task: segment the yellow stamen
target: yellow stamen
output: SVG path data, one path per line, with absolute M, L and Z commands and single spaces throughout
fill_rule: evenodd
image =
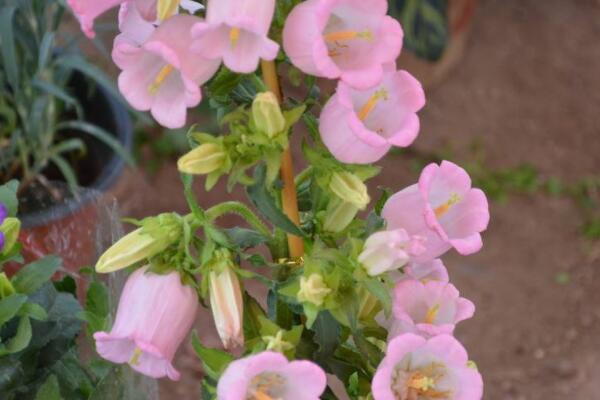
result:
M 139 363 L 139 359 L 142 354 L 142 350 L 138 347 L 136 347 L 132 356 L 129 362 L 129 364 L 133 365 L 137 365 Z
M 157 75 L 153 83 L 148 87 L 148 91 L 152 94 L 155 94 L 158 90 L 164 81 L 170 74 L 173 70 L 174 68 L 173 66 L 169 64 L 162 68 Z
M 454 193 L 453 193 L 447 202 L 437 207 L 434 211 L 437 218 L 439 218 L 448 212 L 451 207 L 451 206 L 455 204 L 461 200 L 461 198 L 458 194 Z
M 356 39 L 364 39 L 368 41 L 373 41 L 373 35 L 371 31 L 366 30 L 361 32 L 357 31 L 337 31 L 328 33 L 324 35 L 325 41 L 329 42 L 346 41 Z
M 430 308 L 427 312 L 426 317 L 425 315 L 425 320 L 424 322 L 428 324 L 432 324 L 434 320 L 438 314 L 440 309 L 440 305 L 436 304 L 436 305 Z
M 361 109 L 358 114 L 358 118 L 363 122 L 373 110 L 376 106 L 379 101 L 382 100 L 387 101 L 388 97 L 388 91 L 384 88 L 375 92 L 364 105 Z
M 240 37 L 240 33 L 241 33 L 239 28 L 233 27 L 235 28 L 231 28 L 229 35 L 231 46 L 234 47 L 236 46 L 238 42 Z
M 162 21 L 174 15 L 178 9 L 180 0 L 158 0 L 157 5 L 157 15 L 159 20 Z
M 435 380 L 430 377 L 424 375 L 420 373 L 415 373 L 410 379 L 407 384 L 408 387 L 415 389 L 421 392 L 425 392 L 435 387 Z

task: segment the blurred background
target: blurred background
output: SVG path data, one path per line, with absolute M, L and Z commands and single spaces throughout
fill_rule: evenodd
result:
M 600 0 L 390 0 L 391 13 L 400 19 L 406 34 L 405 50 L 398 64 L 422 80 L 426 87 L 427 107 L 420 113 L 422 126 L 419 138 L 410 149 L 394 152 L 381 162 L 384 172 L 371 183 L 371 194 L 381 186 L 397 190 L 415 182 L 424 164 L 446 158 L 465 167 L 491 200 L 491 224 L 484 236 L 484 250 L 471 257 L 445 256 L 451 278 L 462 294 L 477 304 L 476 318 L 459 326 L 457 333 L 485 378 L 485 400 L 517 400 L 597 399 L 600 392 L 600 258 L 600 69 Z M 136 161 L 107 187 L 109 195 L 117 198 L 123 216 L 138 218 L 169 211 L 186 212 L 186 205 L 175 161 L 188 148 L 184 131 L 170 132 L 157 127 L 147 119 L 134 114 L 135 130 L 131 146 Z M 185 373 L 181 383 L 161 382 L 162 399 L 196 399 L 202 370 L 190 345 L 180 351 L 176 364 Z M 110 45 L 115 28 L 109 24 L 96 43 L 81 43 L 81 49 L 114 80 L 117 71 L 102 54 Z M 207 194 L 199 181 L 195 190 L 203 206 L 230 198 L 245 199 L 241 189 L 227 195 L 222 184 Z M 207 344 L 219 345 L 209 314 L 205 312 L 195 326 Z M 208 107 L 205 103 L 192 118 L 206 131 L 218 128 L 206 117 Z M 77 31 L 77 25 L 71 21 L 60 29 Z

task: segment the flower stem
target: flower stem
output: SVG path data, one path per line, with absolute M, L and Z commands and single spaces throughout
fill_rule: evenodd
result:
M 282 197 L 282 207 L 284 212 L 293 223 L 300 225 L 300 220 L 298 208 L 296 188 L 294 180 L 294 174 L 293 161 L 290 146 L 284 152 L 282 156 L 281 169 L 281 178 L 283 182 Z M 261 66 L 263 79 L 271 92 L 273 92 L 280 102 L 282 102 L 282 95 L 274 61 L 261 60 Z M 304 244 L 302 238 L 295 235 L 287 234 L 288 242 L 289 256 L 292 258 L 301 258 L 304 254 Z
M 272 233 L 264 223 L 244 204 L 236 201 L 230 201 L 215 205 L 206 211 L 206 216 L 212 221 L 225 214 L 237 214 L 243 218 L 257 231 L 266 237 L 272 240 Z

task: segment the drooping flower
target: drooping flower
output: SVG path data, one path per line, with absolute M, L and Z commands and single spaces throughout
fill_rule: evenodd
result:
M 383 65 L 395 61 L 399 55 L 402 47 L 403 33 L 401 26 L 395 19 L 386 15 L 388 4 L 387 0 L 308 0 L 297 5 L 288 16 L 283 32 L 283 45 L 286 53 L 296 67 L 308 74 L 331 79 L 340 78 L 350 86 L 361 89 L 366 89 L 379 83 L 383 75 Z
M 449 335 L 440 335 L 428 340 L 413 334 L 405 334 L 395 338 L 389 343 L 386 354 L 379 366 L 372 381 L 372 392 L 374 400 L 480 400 L 483 395 L 483 384 L 482 377 L 476 369 L 470 367 L 466 350 L 455 338 Z
M 244 344 L 243 321 L 243 301 L 241 288 L 239 279 L 230 266 L 224 266 L 222 272 L 211 271 L 209 277 L 210 284 L 209 289 L 211 308 L 217 331 L 226 349 L 230 349 Z
M 415 140 L 419 132 L 420 124 L 417 112 L 425 105 L 425 95 L 420 83 L 406 71 L 396 71 L 394 64 L 386 64 L 383 77 L 380 83 L 371 88 L 363 90 L 354 89 L 342 81 L 338 83 L 337 91 L 329 100 L 321 112 L 319 129 L 323 142 L 335 157 L 342 162 L 365 164 L 377 161 L 387 153 L 392 146 L 407 147 Z
M 424 251 L 421 238 L 417 237 L 410 237 L 404 229 L 397 229 L 395 230 L 377 232 L 373 234 L 366 240 L 363 251 L 359 255 L 358 260 L 366 269 L 369 275 L 374 276 L 381 274 L 385 272 L 399 269 L 409 262 L 412 257 L 417 255 Z
M 161 125 L 173 129 L 185 126 L 187 109 L 198 105 L 201 100 L 200 86 L 211 78 L 219 67 L 219 61 L 206 59 L 190 51 L 189 46 L 191 39 L 191 27 L 202 19 L 188 15 L 177 15 L 168 19 L 154 30 L 141 46 L 125 34 L 116 38 L 113 49 L 113 60 L 122 71 L 118 78 L 119 89 L 129 103 L 136 109 L 142 111 L 150 110 L 152 115 Z
M 425 337 L 429 337 L 441 334 L 452 334 L 457 323 L 472 317 L 475 310 L 474 304 L 467 299 L 460 297 L 458 290 L 450 283 L 435 281 L 422 282 L 418 280 L 405 280 L 397 283 L 394 291 L 393 310 L 395 322 L 390 337 L 404 333 L 412 333 L 419 334 Z
M 115 324 L 110 332 L 95 332 L 96 348 L 100 356 L 115 363 L 128 363 L 135 370 L 145 375 L 155 378 L 168 377 L 173 380 L 178 380 L 181 374 L 172 366 L 172 360 L 178 347 L 188 334 L 196 317 L 198 305 L 198 298 L 194 289 L 182 283 L 180 274 L 176 271 L 162 276 L 149 272 L 146 266 L 135 271 L 127 280 L 120 299 Z
M 217 392 L 217 400 L 243 400 L 248 399 L 265 400 L 269 399 L 292 400 L 318 400 L 326 388 L 327 380 L 324 371 L 316 364 L 307 360 L 288 361 L 284 354 L 266 351 L 231 362 L 218 381 Z
M 482 246 L 481 232 L 486 229 L 489 221 L 489 212 L 487 199 L 483 191 L 471 187 L 471 179 L 465 170 L 455 164 L 444 160 L 441 165 L 429 164 L 422 172 L 418 183 L 408 187 L 390 197 L 383 208 L 382 215 L 387 223 L 388 229 L 404 228 L 410 235 L 419 235 L 426 238 L 424 243 L 426 251 L 414 259 L 418 262 L 426 262 L 438 257 L 453 247 L 462 255 L 472 254 L 480 250 Z
M 277 56 L 279 45 L 267 37 L 275 9 L 275 0 L 209 0 L 207 6 L 206 21 L 199 22 L 193 27 L 192 32 L 194 42 L 191 48 L 203 57 L 213 60 L 223 60 L 224 64 L 231 70 L 240 73 L 251 73 L 258 67 L 259 59 L 272 60 Z

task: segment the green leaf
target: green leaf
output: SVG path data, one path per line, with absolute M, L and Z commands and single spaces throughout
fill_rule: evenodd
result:
M 10 320 L 16 315 L 27 300 L 27 296 L 22 294 L 14 294 L 0 300 L 0 327 Z
M 53 276 L 56 271 L 60 268 L 62 261 L 57 255 L 50 255 L 29 264 L 17 272 L 12 281 L 14 288 L 20 293 L 30 294 L 34 292 L 38 289 Z
M 42 321 L 46 320 L 48 316 L 46 310 L 38 304 L 34 303 L 25 303 L 21 308 L 19 312 L 19 316 L 26 316 L 30 318 L 35 320 Z
M 45 32 L 42 40 L 40 46 L 38 57 L 38 73 L 41 73 L 45 67 L 50 57 L 53 47 L 54 43 L 54 39 L 55 33 L 48 31 Z
M 260 337 L 261 318 L 266 318 L 265 312 L 257 301 L 245 291 L 244 294 L 244 319 L 243 324 L 244 336 L 246 341 L 251 340 L 255 338 Z
M 289 219 L 277 206 L 275 200 L 271 195 L 265 186 L 266 174 L 266 168 L 264 164 L 260 164 L 255 169 L 254 175 L 255 183 L 247 188 L 248 195 L 258 210 L 271 222 L 280 229 L 292 234 L 303 237 L 305 236 L 304 232 Z
M 319 345 L 319 350 L 315 356 L 320 360 L 326 360 L 333 354 L 340 343 L 340 338 L 341 328 L 339 324 L 327 310 L 319 313 L 311 329 L 315 334 L 313 340 Z
M 384 309 L 386 315 L 390 315 L 392 299 L 390 295 L 390 291 L 385 285 L 382 281 L 376 278 L 369 278 L 363 281 L 363 282 L 368 291 L 373 295 L 381 302 Z
M 63 399 L 60 393 L 60 389 L 58 381 L 55 375 L 50 375 L 43 385 L 39 389 L 34 400 L 61 400 Z
M 75 193 L 77 189 L 77 178 L 74 171 L 72 166 L 61 156 L 57 155 L 53 155 L 49 158 L 58 168 L 65 179 L 72 193 Z
M 118 140 L 113 137 L 110 133 L 95 125 L 82 121 L 66 121 L 57 125 L 57 130 L 72 129 L 87 133 L 109 146 L 112 150 L 126 161 L 130 165 L 134 165 L 134 161 L 129 153 L 121 144 Z
M 44 92 L 61 100 L 65 103 L 74 107 L 78 116 L 83 116 L 83 111 L 80 104 L 78 100 L 69 94 L 62 88 L 58 86 L 51 82 L 44 81 L 37 78 L 33 78 L 31 82 L 32 86 L 36 87 Z
M 246 249 L 255 247 L 268 242 L 268 238 L 258 232 L 254 230 L 243 228 L 237 227 L 227 229 L 223 229 L 231 241 L 238 247 L 242 249 Z
M 234 360 L 234 357 L 230 354 L 221 350 L 210 348 L 203 346 L 198 337 L 197 333 L 194 331 L 192 335 L 192 344 L 196 353 L 202 362 L 206 373 L 214 379 L 218 379 L 227 366 Z
M 4 204 L 7 208 L 9 215 L 13 217 L 17 215 L 18 207 L 17 192 L 19 184 L 18 180 L 12 180 L 0 186 L 0 203 Z
M 16 334 L 14 336 L 4 343 L 0 344 L 0 357 L 8 354 L 12 354 L 20 351 L 26 348 L 31 340 L 32 335 L 32 331 L 30 319 L 27 317 L 21 317 L 18 325 Z
M 19 82 L 19 60 L 15 48 L 15 40 L 13 32 L 13 19 L 16 9 L 16 5 L 10 4 L 3 6 L 0 10 L 0 33 L 1 43 L 0 47 L 3 60 L 3 68 L 6 74 L 8 84 L 12 87 L 13 91 L 18 92 L 20 87 Z
M 103 317 L 107 317 L 110 311 L 109 302 L 109 296 L 107 287 L 102 283 L 98 281 L 92 281 L 89 286 L 86 297 L 86 310 L 91 312 L 98 316 Z

